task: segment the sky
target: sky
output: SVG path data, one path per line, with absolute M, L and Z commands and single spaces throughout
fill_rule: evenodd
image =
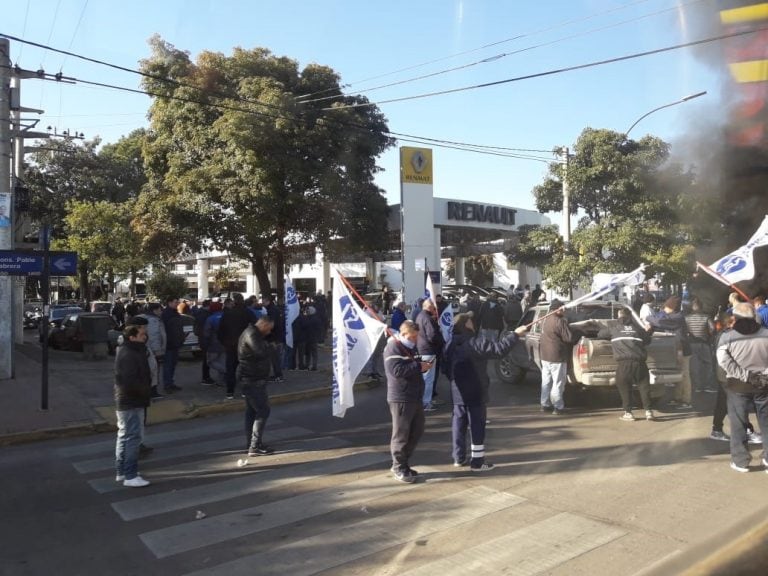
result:
M 361 92 L 375 102 L 531 75 L 680 44 L 717 34 L 717 0 L 445 0 L 366 2 L 346 0 L 131 0 L 18 0 L 4 3 L 0 33 L 133 69 L 150 54 L 147 41 L 154 33 L 195 58 L 203 50 L 230 54 L 234 47 L 263 48 L 298 61 L 301 68 L 312 62 L 333 67 L 352 93 Z M 572 146 L 585 126 L 625 132 L 644 113 L 697 92 L 708 91 L 706 96 L 653 113 L 632 130 L 633 139 L 649 133 L 673 143 L 673 152 L 685 156 L 690 137 L 705 120 L 721 115 L 725 87 L 721 69 L 706 63 L 719 60 L 722 47 L 715 42 L 702 48 L 686 48 L 620 62 L 449 94 L 380 104 L 391 131 L 436 139 L 527 150 L 538 159 L 512 158 L 434 147 L 434 196 L 535 210 L 532 188 L 543 181 L 554 146 Z M 103 142 L 114 142 L 135 128 L 146 126 L 150 97 L 78 84 L 55 83 L 35 79 L 22 82 L 22 106 L 45 110 L 37 128 L 83 133 L 88 140 L 99 135 Z M 11 40 L 11 60 L 23 68 L 139 89 L 139 76 Z M 399 201 L 400 189 L 397 147 L 380 156 L 378 181 L 391 204 Z M 376 90 L 361 91 L 461 66 L 459 70 Z

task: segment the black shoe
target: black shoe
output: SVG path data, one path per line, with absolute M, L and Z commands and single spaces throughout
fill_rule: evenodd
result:
M 170 385 L 164 387 L 164 391 L 167 393 L 173 393 L 171 392 L 181 391 L 182 389 L 181 387 L 174 384 L 170 384 Z
M 408 469 L 408 473 L 415 477 L 419 475 L 418 471 L 417 471 L 409 466 Z
M 142 444 L 140 444 L 139 451 L 139 458 L 145 457 L 150 455 L 153 451 L 154 449 L 153 447 Z
M 165 398 L 165 396 L 161 394 L 157 391 L 153 391 L 150 398 L 152 399 L 150 400 L 161 400 Z
M 551 412 L 554 410 L 553 406 L 542 405 L 540 408 L 540 411 L 543 412 Z
M 254 447 L 250 447 L 248 451 L 248 456 L 250 457 L 264 455 L 270 455 L 274 453 L 274 449 L 270 447 L 263 444 L 260 444 Z
M 216 383 L 213 379 L 209 378 L 206 378 L 201 381 L 201 383 L 202 385 L 207 386 L 215 385 Z
M 563 408 L 559 409 L 554 407 L 551 413 L 553 415 L 563 415 L 565 411 L 565 409 Z

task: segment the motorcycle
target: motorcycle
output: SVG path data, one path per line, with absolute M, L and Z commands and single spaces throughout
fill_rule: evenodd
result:
M 23 329 L 32 328 L 38 328 L 40 321 L 43 316 L 41 308 L 35 308 L 32 310 L 28 310 L 24 312 L 23 323 Z

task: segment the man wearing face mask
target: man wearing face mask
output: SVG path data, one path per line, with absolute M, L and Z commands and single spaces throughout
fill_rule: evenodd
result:
M 610 339 L 614 357 L 617 363 L 615 382 L 622 400 L 623 414 L 620 419 L 624 421 L 635 421 L 632 411 L 632 387 L 636 384 L 640 393 L 641 400 L 645 413 L 645 419 L 650 421 L 655 419 L 651 405 L 649 372 L 646 362 L 647 355 L 646 346 L 651 340 L 652 329 L 645 330 L 636 325 L 629 310 L 621 308 L 618 312 L 618 322 L 602 328 L 598 334 L 598 339 Z

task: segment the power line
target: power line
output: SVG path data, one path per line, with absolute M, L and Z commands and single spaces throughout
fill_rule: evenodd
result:
M 473 62 L 423 75 L 381 85 L 357 91 L 355 95 L 366 93 L 373 91 L 410 83 L 474 67 L 479 65 L 497 61 L 507 57 L 560 43 L 564 41 L 591 35 L 602 31 L 632 23 L 672 11 L 677 10 L 681 7 L 701 2 L 703 0 L 690 0 L 689 2 L 640 16 L 573 34 L 508 52 L 498 54 Z M 346 96 L 351 96 L 351 94 L 338 94 L 305 100 L 306 95 L 297 97 L 297 101 L 303 104 L 330 100 Z
M 584 64 L 567 67 L 521 76 L 463 87 L 409 96 L 378 101 L 343 105 L 323 108 L 323 110 L 335 110 L 373 106 L 449 94 L 489 87 L 558 74 L 630 60 L 680 49 L 760 32 L 768 30 L 768 27 L 748 30 L 743 30 L 690 42 L 675 45 Z
M 86 10 L 88 5 L 89 0 L 85 0 L 84 4 L 79 17 L 69 44 L 67 50 L 71 49 L 84 16 Z M 60 71 L 63 70 L 63 67 L 66 61 L 67 56 L 66 55 L 62 61 L 60 68 Z
M 615 7 L 602 12 L 596 13 L 583 17 L 569 20 L 547 27 L 530 32 L 521 34 L 487 44 L 471 49 L 402 68 L 394 71 L 381 74 L 365 79 L 342 85 L 341 88 L 349 88 L 355 85 L 390 76 L 458 57 L 476 52 L 527 37 L 543 33 L 573 24 L 586 21 L 603 15 L 648 2 L 648 0 L 639 0 Z M 301 96 L 304 98 L 326 93 L 331 89 L 325 89 Z

